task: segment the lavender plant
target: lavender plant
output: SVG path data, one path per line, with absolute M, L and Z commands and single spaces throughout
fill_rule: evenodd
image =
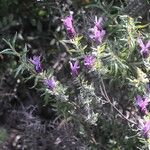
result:
M 142 137 L 142 139 L 149 147 L 149 138 L 150 126 L 148 104 L 149 106 L 149 93 L 146 86 L 149 82 L 148 76 L 149 72 L 149 55 L 150 47 L 149 36 L 143 34 L 141 28 L 146 27 L 141 25 L 135 20 L 126 15 L 117 15 L 107 19 L 107 15 L 98 17 L 96 15 L 92 26 L 87 30 L 88 36 L 87 40 L 90 42 L 90 46 L 85 45 L 82 42 L 84 35 L 81 35 L 75 30 L 73 21 L 74 21 L 72 11 L 70 15 L 60 19 L 65 28 L 68 39 L 60 41 L 66 49 L 69 59 L 67 63 L 70 71 L 69 74 L 70 75 L 65 83 L 58 81 L 55 75 L 55 70 L 51 68 L 47 70 L 42 68 L 41 55 L 35 55 L 31 58 L 28 57 L 28 51 L 26 45 L 23 51 L 19 53 L 15 48 L 16 35 L 12 44 L 5 40 L 5 42 L 11 47 L 0 52 L 0 54 L 13 54 L 14 56 L 19 58 L 19 66 L 16 71 L 16 77 L 19 73 L 23 73 L 26 69 L 30 74 L 28 80 L 31 78 L 35 78 L 35 83 L 34 87 L 37 86 L 42 91 L 41 95 L 47 97 L 47 95 L 54 96 L 54 106 L 56 109 L 59 116 L 65 119 L 66 122 L 72 122 L 76 125 L 78 130 L 77 133 L 85 143 L 90 145 L 89 150 L 93 145 L 101 149 L 99 138 L 94 137 L 94 131 L 90 128 L 98 128 L 98 122 L 102 119 L 104 123 L 105 118 L 113 120 L 113 115 L 117 115 L 121 118 L 114 119 L 121 122 L 125 120 L 125 125 L 130 127 L 131 132 L 136 134 L 136 139 Z M 127 108 L 121 111 L 120 106 L 121 100 L 126 103 L 129 102 L 132 109 L 130 109 L 130 114 L 128 117 L 125 112 Z M 128 97 L 125 99 L 121 99 L 114 91 L 119 89 L 122 93 Z M 142 112 L 140 116 L 137 107 Z M 106 21 L 102 19 L 106 17 Z M 106 127 L 105 123 L 102 127 Z M 113 88 L 114 92 L 110 89 Z M 130 88 L 130 91 L 126 90 Z M 121 141 L 125 140 L 125 138 Z M 117 147 L 119 147 L 116 143 Z

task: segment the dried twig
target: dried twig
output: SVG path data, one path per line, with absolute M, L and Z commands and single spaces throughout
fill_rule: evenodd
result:
M 106 89 L 102 78 L 100 78 L 101 80 L 102 86 L 100 88 L 101 92 L 103 96 L 108 102 L 120 115 L 121 116 L 126 120 L 131 123 L 135 125 L 137 125 L 137 123 L 129 119 L 121 113 L 119 109 L 112 103 L 106 91 Z

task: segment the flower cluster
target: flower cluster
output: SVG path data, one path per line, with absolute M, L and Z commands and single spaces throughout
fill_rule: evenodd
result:
M 53 91 L 56 85 L 56 83 L 54 79 L 54 77 L 50 78 L 52 79 L 45 79 L 44 82 L 45 86 L 46 85 L 49 90 Z
M 136 99 L 136 103 L 140 110 L 145 114 L 147 114 L 148 113 L 147 108 L 148 104 L 150 101 L 147 97 L 145 98 L 146 97 L 143 98 L 139 95 L 137 95 Z
M 38 56 L 34 55 L 32 59 L 31 57 L 29 60 L 34 66 L 35 70 L 37 73 L 41 73 L 42 72 L 41 61 L 41 56 Z M 44 79 L 43 84 L 44 82 L 44 86 L 45 84 L 49 90 L 53 91 L 56 85 L 56 83 L 53 77 L 50 79 Z
M 95 17 L 94 26 L 93 28 L 89 29 L 91 33 L 89 36 L 93 41 L 99 44 L 100 43 L 101 43 L 103 38 L 105 34 L 105 30 L 103 30 L 102 25 L 103 18 L 102 17 L 98 19 L 99 18 Z M 63 23 L 64 26 L 66 30 L 69 37 L 71 38 L 75 37 L 76 33 L 74 28 L 73 25 L 72 20 L 73 22 L 73 18 L 72 14 L 74 13 L 71 12 L 70 16 L 65 17 L 67 18 L 62 19 Z M 87 55 L 85 56 L 84 57 L 84 65 L 87 69 L 91 69 L 94 64 L 95 60 L 95 57 L 92 55 Z M 71 75 L 74 77 L 75 77 L 80 73 L 78 72 L 80 67 L 79 65 L 79 62 L 77 61 L 73 62 L 69 62 L 71 71 Z
M 102 43 L 103 38 L 106 33 L 106 32 L 107 31 L 103 30 L 102 25 L 103 18 L 101 17 L 98 19 L 96 15 L 94 23 L 94 27 L 90 29 L 89 28 L 90 33 L 89 36 L 92 40 L 98 44 Z M 65 17 L 67 18 L 61 19 L 63 22 L 63 24 L 66 30 L 68 35 L 70 38 L 74 38 L 76 34 L 75 29 L 74 29 L 72 21 L 73 21 L 73 17 L 72 15 L 73 13 L 71 12 L 70 16 Z
M 138 37 L 137 41 L 140 47 L 141 48 L 140 53 L 143 57 L 143 58 L 147 58 L 148 57 L 150 52 L 149 53 L 150 47 L 150 39 L 145 45 L 140 37 L 139 39 Z
M 29 60 L 34 66 L 36 72 L 39 73 L 42 71 L 41 63 L 40 58 L 41 60 L 41 56 L 32 56 L 34 57 L 29 59 Z
M 150 120 L 145 121 L 141 119 L 139 121 L 139 127 L 141 131 L 145 138 L 149 138 L 150 137 L 149 133 L 150 127 Z
M 73 15 L 72 17 L 73 13 L 74 12 L 70 12 L 70 16 L 65 17 L 67 18 L 62 19 L 63 23 L 69 37 L 70 38 L 74 38 L 76 34 L 75 30 L 73 26 Z
M 100 43 L 102 43 L 103 38 L 106 33 L 106 32 L 104 29 L 103 31 L 102 24 L 103 19 L 101 18 L 97 19 L 97 17 L 95 17 L 94 27 L 88 30 L 91 32 L 89 36 L 92 40 L 99 44 Z
M 95 58 L 96 59 L 93 55 L 85 55 L 84 58 L 84 66 L 89 70 L 92 68 L 95 62 Z M 80 73 L 78 71 L 80 67 L 79 64 L 79 62 L 77 61 L 73 62 L 69 62 L 70 64 L 71 74 L 74 78 L 75 77 Z
M 78 65 L 78 61 L 73 62 L 75 63 L 69 62 L 70 64 L 71 74 L 74 78 L 75 77 L 78 75 L 78 69 L 81 67 Z
M 88 67 L 87 68 L 87 69 L 91 69 L 95 62 L 95 58 L 96 59 L 93 55 L 86 55 L 84 58 L 84 66 Z
M 147 115 L 148 115 L 148 111 L 147 108 L 150 101 L 149 97 L 146 96 L 142 97 L 139 95 L 137 95 L 136 98 L 136 104 L 137 106 L 144 115 L 144 116 Z M 139 122 L 139 126 L 141 133 L 145 136 L 143 137 L 150 138 L 150 132 L 149 134 L 150 128 L 150 119 L 146 120 L 145 119 L 141 119 Z M 148 42 L 144 44 L 144 43 L 141 38 L 138 38 L 137 40 L 137 44 L 138 42 L 140 49 L 141 47 L 140 51 L 140 55 L 141 54 L 143 58 L 147 58 L 149 57 L 150 43 L 150 39 Z M 147 87 L 147 91 L 148 93 L 150 92 L 150 88 L 149 83 Z
M 143 97 L 143 98 L 139 95 L 137 95 L 136 100 L 136 105 L 139 107 L 140 111 L 145 115 L 143 116 L 148 115 L 148 112 L 147 107 L 150 101 L 150 99 L 147 97 Z M 139 126 L 141 133 L 145 136 L 143 137 L 149 138 L 150 133 L 149 135 L 150 125 L 150 119 L 148 120 L 140 119 L 139 122 Z

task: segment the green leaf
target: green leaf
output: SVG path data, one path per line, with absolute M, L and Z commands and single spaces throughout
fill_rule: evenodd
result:
M 5 42 L 8 46 L 9 44 L 9 46 L 11 49 L 12 51 L 14 49 L 10 42 L 9 42 L 5 39 L 2 40 Z
M 148 24 L 142 25 L 137 25 L 136 28 L 139 29 L 145 28 L 149 26 L 150 24 L 149 22 Z
M 1 50 L 0 54 L 10 54 L 13 55 L 11 54 L 16 55 L 16 53 L 15 53 L 10 49 L 6 49 L 2 51 Z
M 26 43 L 22 53 L 21 58 L 21 59 L 25 64 L 27 61 L 27 55 L 28 49 L 27 51 L 27 46 Z
M 12 54 L 17 56 L 20 57 L 20 55 L 15 49 L 15 44 L 13 45 L 8 41 L 5 39 L 2 40 L 10 47 L 10 48 L 12 52 L 10 53 L 11 52 L 5 54 Z M 16 38 L 17 35 L 16 34 L 13 41 L 15 42 Z
M 17 33 L 16 33 L 13 39 L 12 43 L 12 47 L 15 47 L 15 45 L 17 37 Z
M 26 78 L 24 78 L 25 83 L 26 82 L 30 80 L 36 76 L 34 74 Z
M 31 89 L 35 88 L 38 83 L 39 77 L 37 75 L 34 81 L 34 84 L 31 88 Z
M 15 78 L 16 78 L 22 69 L 23 67 L 22 63 L 20 66 L 19 64 L 19 67 L 15 70 L 17 70 L 15 74 Z

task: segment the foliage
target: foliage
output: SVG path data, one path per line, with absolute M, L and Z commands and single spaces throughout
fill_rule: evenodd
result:
M 16 78 L 21 78 L 25 82 L 33 81 L 31 89 L 36 89 L 41 96 L 40 99 L 43 103 L 40 105 L 48 106 L 54 109 L 60 122 L 59 128 L 64 125 L 74 127 L 73 132 L 76 139 L 81 141 L 86 149 L 119 149 L 145 149 L 149 147 L 149 137 L 143 137 L 143 129 L 140 125 L 140 118 L 147 122 L 149 119 L 149 113 L 143 115 L 135 104 L 136 104 L 135 97 L 138 95 L 145 95 L 149 100 L 149 92 L 147 86 L 149 83 L 149 79 L 150 61 L 149 56 L 145 58 L 142 52 L 138 39 L 141 38 L 144 44 L 149 40 L 150 36 L 148 32 L 149 24 L 144 25 L 136 18 L 134 19 L 127 15 L 122 14 L 124 6 L 122 1 L 117 7 L 114 2 L 96 1 L 90 2 L 88 1 L 84 9 L 88 12 L 95 10 L 102 13 L 98 18 L 103 16 L 103 22 L 95 19 L 90 24 L 88 21 L 84 22 L 87 28 L 77 29 L 79 20 L 74 21 L 73 17 L 77 14 L 70 13 L 70 18 L 65 18 L 66 15 L 59 16 L 59 20 L 66 30 L 67 36 L 64 38 L 53 33 L 55 38 L 57 47 L 61 46 L 66 57 L 61 69 L 52 66 L 48 56 L 50 52 L 45 55 L 41 52 L 35 55 L 30 50 L 31 47 L 27 44 L 23 47 L 18 41 L 21 33 L 16 34 L 12 40 L 3 39 L 8 47 L 0 52 L 0 53 L 4 58 L 6 53 L 10 57 L 17 62 L 13 71 Z M 49 12 L 53 11 L 43 7 L 33 7 L 31 2 L 31 12 L 39 15 L 33 15 L 30 19 L 35 21 L 39 33 L 43 36 L 41 25 L 38 21 L 43 20 L 43 16 L 49 19 Z M 85 56 L 89 56 L 93 56 L 93 60 L 87 59 L 85 63 Z M 68 35 L 73 31 L 71 37 Z M 42 68 L 39 71 L 36 67 Z M 95 29 L 98 34 L 97 36 L 95 33 Z M 17 4 L 17 1 L 11 3 Z M 65 21 L 70 23 L 66 24 L 65 25 Z M 98 25 L 94 25 L 96 21 Z M 61 40 L 56 38 L 61 37 Z M 149 47 L 144 51 L 149 50 Z M 59 61 L 58 66 L 61 65 Z M 57 17 L 52 15 L 51 17 Z M 104 34 L 102 36 L 102 30 Z M 51 54 L 55 55 L 55 52 Z
M 5 129 L 1 128 L 0 131 L 0 143 L 2 143 L 5 139 L 7 137 L 7 133 Z

